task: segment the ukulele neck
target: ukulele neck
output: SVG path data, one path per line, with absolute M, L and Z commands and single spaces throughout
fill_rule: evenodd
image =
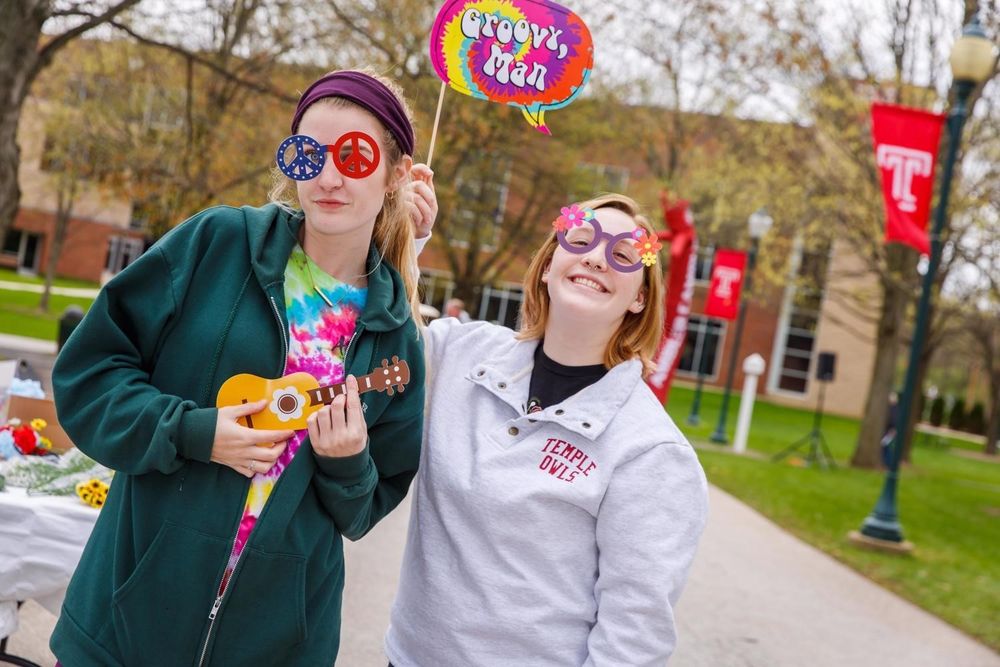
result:
M 325 387 L 321 387 L 307 392 L 310 400 L 310 405 L 314 406 L 331 403 L 335 397 L 346 393 L 346 383 L 337 383 Z M 359 395 L 377 389 L 372 381 L 374 374 L 365 375 L 357 377 Z

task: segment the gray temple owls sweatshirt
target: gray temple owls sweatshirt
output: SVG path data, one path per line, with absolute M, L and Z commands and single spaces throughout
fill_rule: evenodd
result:
M 639 360 L 618 364 L 601 379 L 558 404 L 529 415 L 524 411 L 537 341 L 516 341 L 512 330 L 482 322 L 466 324 L 449 317 L 432 323 L 424 333 L 429 363 L 424 438 L 400 583 L 384 647 L 394 667 L 580 666 L 609 667 L 664 665 L 676 645 L 673 607 L 678 600 L 706 520 L 708 487 L 696 454 L 642 380 Z

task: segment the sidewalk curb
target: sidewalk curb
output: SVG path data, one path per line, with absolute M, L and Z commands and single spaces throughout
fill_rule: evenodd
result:
M 57 353 L 57 342 L 46 340 L 0 333 L 0 348 L 5 348 L 23 352 L 55 356 Z

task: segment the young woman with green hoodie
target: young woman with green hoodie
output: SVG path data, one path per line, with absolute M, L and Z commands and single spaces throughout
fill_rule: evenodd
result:
M 281 173 L 270 204 L 260 208 L 211 207 L 178 226 L 107 284 L 59 356 L 52 376 L 60 421 L 80 449 L 118 473 L 71 584 L 50 644 L 65 667 L 124 665 L 331 665 L 338 652 L 344 570 L 342 536 L 357 540 L 402 500 L 418 465 L 423 408 L 423 354 L 414 320 L 418 301 L 411 217 L 434 218 L 433 201 L 410 182 L 414 136 L 402 97 L 384 81 L 359 72 L 341 71 L 321 76 L 299 99 L 288 138 L 279 147 L 276 160 Z M 254 431 L 237 420 L 275 407 L 268 399 L 233 407 L 214 408 L 221 383 L 241 372 L 272 379 L 298 371 L 310 372 L 322 386 L 345 382 L 347 392 L 309 418 L 308 429 Z M 403 391 L 359 393 L 356 380 L 395 356 L 409 363 L 412 379 Z

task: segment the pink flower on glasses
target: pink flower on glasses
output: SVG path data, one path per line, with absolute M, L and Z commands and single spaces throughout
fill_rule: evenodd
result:
M 642 255 L 650 253 L 655 255 L 662 247 L 662 244 L 653 236 L 644 231 L 638 232 L 632 232 L 637 240 L 634 246 Z
M 594 218 L 594 212 L 590 209 L 581 209 L 576 203 L 569 206 L 561 208 L 561 214 L 554 225 L 558 231 L 564 231 L 572 227 L 579 226 L 586 221 Z

